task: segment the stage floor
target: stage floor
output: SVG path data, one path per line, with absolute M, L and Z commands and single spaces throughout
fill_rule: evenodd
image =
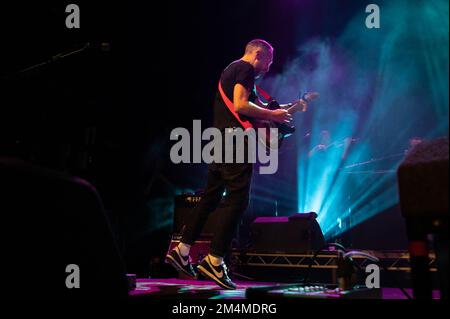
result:
M 185 280 L 174 278 L 165 278 L 161 279 L 136 279 L 136 289 L 129 294 L 134 297 L 153 297 L 158 298 L 173 299 L 177 298 L 182 299 L 246 299 L 246 289 L 254 287 L 279 285 L 287 285 L 285 283 L 243 281 L 234 281 L 238 288 L 235 290 L 223 290 L 212 281 L 204 280 Z M 381 293 L 377 299 L 407 299 L 400 289 L 396 288 L 381 288 Z M 412 295 L 412 289 L 405 289 L 411 297 Z M 438 294 L 436 291 L 435 298 L 438 298 Z M 323 296 L 317 296 L 317 298 L 323 298 Z M 366 299 L 373 299 L 373 297 L 369 297 Z
M 247 288 L 252 287 L 271 285 L 276 284 L 271 282 L 264 282 L 234 281 L 237 286 L 237 290 L 224 290 L 212 281 L 206 280 L 185 280 L 174 278 L 166 278 L 162 279 L 137 279 L 136 285 L 136 289 L 130 293 L 133 296 L 143 296 L 141 295 L 154 296 L 160 298 L 176 298 L 211 299 L 245 299 L 245 293 Z

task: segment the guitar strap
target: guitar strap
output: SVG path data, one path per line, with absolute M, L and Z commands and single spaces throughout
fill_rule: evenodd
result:
M 221 83 L 219 80 L 218 88 L 222 98 L 225 104 L 230 111 L 233 115 L 239 122 L 245 130 L 253 127 L 253 125 L 247 120 L 242 120 L 235 110 L 233 102 L 226 96 L 222 88 Z M 266 101 L 270 101 L 273 100 L 271 96 L 264 90 L 260 87 L 256 85 L 255 86 L 255 87 L 258 92 Z
M 222 88 L 220 81 L 219 82 L 219 86 L 218 84 L 219 91 L 224 102 L 227 107 L 233 115 L 239 122 L 245 130 L 246 130 L 253 127 L 253 125 L 248 120 L 244 121 L 241 119 L 235 110 L 233 102 L 226 96 Z
M 268 102 L 272 100 L 274 99 L 267 93 L 267 92 L 257 85 L 255 85 L 255 87 L 259 94 Z

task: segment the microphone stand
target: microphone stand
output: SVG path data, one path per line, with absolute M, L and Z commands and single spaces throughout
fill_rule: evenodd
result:
M 53 63 L 59 60 L 67 57 L 81 52 L 85 50 L 90 47 L 90 43 L 86 43 L 83 47 L 66 53 L 59 53 L 53 56 L 48 60 L 26 68 L 21 70 L 17 72 L 19 74 L 27 72 Z
M 60 60 L 68 57 L 74 55 L 78 54 L 90 48 L 95 47 L 91 43 L 87 42 L 80 48 L 67 52 L 62 52 L 52 56 L 52 57 L 47 60 L 15 72 L 9 75 L 5 75 L 1 76 L 1 80 L 9 80 L 13 78 L 27 73 L 34 70 L 39 70 Z M 109 51 L 109 43 L 101 43 L 99 48 L 103 51 Z

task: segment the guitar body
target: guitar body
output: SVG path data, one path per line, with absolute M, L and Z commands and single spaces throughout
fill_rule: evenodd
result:
M 266 147 L 266 151 L 273 150 L 280 148 L 282 143 L 283 139 L 289 136 L 295 132 L 295 127 L 284 123 L 279 123 L 275 122 L 256 119 L 252 119 L 251 122 L 255 130 L 258 134 L 258 139 L 261 144 Z M 275 100 L 271 100 L 268 104 L 267 108 L 273 110 L 280 108 L 279 103 Z M 273 130 L 277 128 L 277 131 Z M 271 135 L 271 130 L 273 131 Z
M 284 137 L 280 132 L 280 130 L 278 130 L 276 135 L 274 129 L 278 129 L 277 123 L 271 121 L 267 121 L 255 119 L 252 119 L 251 122 L 257 134 L 259 143 L 266 148 L 266 151 L 278 149 L 281 145 L 282 141 Z M 271 133 L 272 130 L 272 135 Z
M 237 119 L 244 129 L 247 129 L 253 127 L 257 134 L 259 142 L 266 147 L 267 153 L 271 150 L 278 149 L 281 145 L 284 138 L 287 137 L 295 132 L 295 127 L 284 123 L 279 123 L 271 121 L 255 119 L 243 120 L 236 111 L 232 101 L 224 94 L 220 81 L 218 87 L 218 88 L 223 100 L 225 104 L 236 119 Z M 278 102 L 270 97 L 265 91 L 264 93 L 265 97 L 268 102 L 267 108 L 271 110 L 275 110 L 281 108 Z M 316 92 L 308 92 L 303 94 L 302 98 L 300 100 L 304 102 L 309 102 L 320 95 Z M 285 110 L 290 114 L 292 114 L 297 111 L 299 103 L 297 103 Z M 259 88 L 260 93 L 263 93 L 263 90 Z
M 271 121 L 267 121 L 256 119 L 252 119 L 251 122 L 255 130 L 258 134 L 258 139 L 261 144 L 266 147 L 266 151 L 269 152 L 270 150 L 279 149 L 283 141 L 283 139 L 291 135 L 295 132 L 295 127 L 284 123 L 279 123 Z M 320 95 L 316 92 L 306 92 L 302 98 L 303 101 L 308 103 L 318 97 Z M 276 100 L 272 99 L 268 103 L 267 108 L 271 110 L 279 109 L 280 107 L 279 103 Z M 287 110 L 291 114 L 297 111 L 291 108 Z M 275 134 L 275 127 L 277 130 L 277 134 Z M 259 129 L 263 128 L 263 130 L 257 130 Z M 272 134 L 269 133 L 273 130 Z

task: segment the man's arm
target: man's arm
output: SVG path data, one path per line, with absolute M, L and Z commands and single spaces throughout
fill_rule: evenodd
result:
M 267 108 L 268 103 L 266 103 L 262 102 L 257 96 L 257 98 L 255 102 L 256 106 L 257 104 L 258 106 L 263 108 Z
M 263 102 L 258 98 L 257 98 L 255 102 L 255 104 L 263 108 L 267 108 L 268 104 Z M 295 104 L 293 103 L 289 103 L 287 104 L 279 104 L 280 108 L 288 110 L 286 109 L 288 109 Z
M 248 98 L 250 94 L 245 88 L 244 86 L 239 83 L 235 85 L 233 95 L 233 103 L 235 107 L 235 111 L 240 114 L 265 120 L 269 120 L 277 122 L 284 122 L 288 123 L 292 120 L 292 116 L 284 109 L 273 110 L 269 110 L 254 103 L 249 101 Z
M 306 112 L 307 107 L 307 103 L 303 100 L 301 99 L 292 103 L 284 104 L 279 104 L 279 108 L 286 110 L 291 114 L 295 113 L 296 112 Z M 267 108 L 268 104 L 263 102 L 258 98 L 255 102 L 255 104 L 263 108 Z

